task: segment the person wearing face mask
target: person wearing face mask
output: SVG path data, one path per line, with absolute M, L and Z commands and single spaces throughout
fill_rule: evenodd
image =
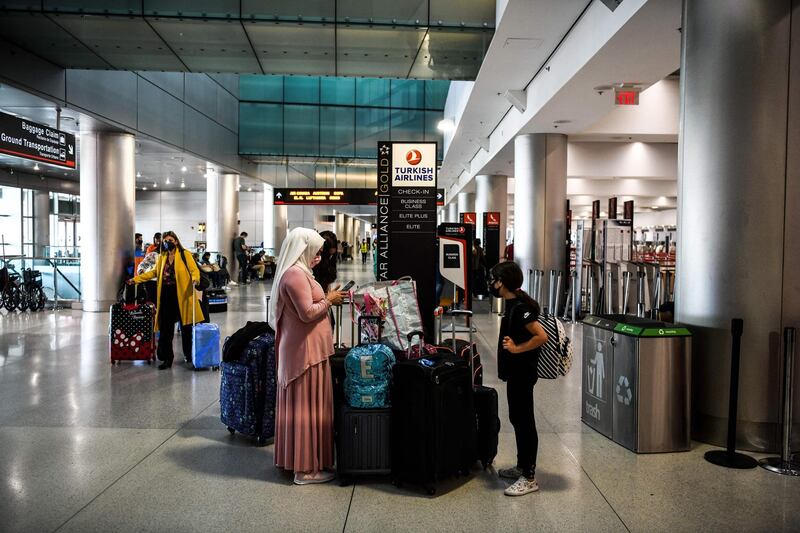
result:
M 172 346 L 176 321 L 181 321 L 181 338 L 184 357 L 187 363 L 191 363 L 193 315 L 192 306 L 194 306 L 194 319 L 198 324 L 205 319 L 200 303 L 194 293 L 194 287 L 200 283 L 200 272 L 191 253 L 183 248 L 176 234 L 171 231 L 163 233 L 161 251 L 156 262 L 155 268 L 128 280 L 128 284 L 137 284 L 157 279 L 156 292 L 156 310 L 155 331 L 160 332 L 157 349 L 157 356 L 162 362 L 158 370 L 168 369 L 172 366 L 174 355 Z
M 294 483 L 300 485 L 329 482 L 335 476 L 330 471 L 334 464 L 333 443 L 333 396 L 331 372 L 328 359 L 334 352 L 332 329 L 328 316 L 329 309 L 342 303 L 344 295 L 337 287 L 326 294 L 314 277 L 312 269 L 320 262 L 325 240 L 315 231 L 303 228 L 294 228 L 283 242 L 278 260 L 269 306 L 270 324 L 276 332 L 275 350 L 277 361 L 278 386 L 276 415 L 274 460 L 277 467 L 294 472 Z
M 547 341 L 547 334 L 538 321 L 540 305 L 521 289 L 523 282 L 523 272 L 516 262 L 507 261 L 493 267 L 490 274 L 489 290 L 493 296 L 505 298 L 506 308 L 500 327 L 497 352 L 499 378 L 506 382 L 509 418 L 514 429 L 517 449 L 517 466 L 498 470 L 499 477 L 516 480 L 504 493 L 509 496 L 521 496 L 539 490 L 535 476 L 535 471 L 538 448 L 538 436 L 534 413 L 534 387 L 538 379 L 539 348 Z

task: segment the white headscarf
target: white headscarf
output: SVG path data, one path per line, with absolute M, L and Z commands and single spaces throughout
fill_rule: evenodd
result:
M 305 228 L 296 228 L 291 230 L 282 244 L 277 263 L 271 293 L 269 305 L 269 325 L 276 330 L 277 320 L 276 315 L 281 278 L 289 268 L 296 265 L 313 277 L 313 273 L 310 266 L 318 251 L 323 247 L 324 239 L 316 231 Z

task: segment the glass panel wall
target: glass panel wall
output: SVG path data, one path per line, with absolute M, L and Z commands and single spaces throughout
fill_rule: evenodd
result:
M 248 75 L 240 77 L 240 114 L 239 153 L 243 155 L 375 158 L 376 143 L 381 140 L 410 141 L 438 141 L 441 160 L 442 137 L 436 126 L 442 117 L 450 81 L 371 78 L 273 76 Z

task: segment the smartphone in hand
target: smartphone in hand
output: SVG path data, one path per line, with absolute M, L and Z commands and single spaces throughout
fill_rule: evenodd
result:
M 345 291 L 349 291 L 355 284 L 355 282 L 351 280 L 345 286 L 338 290 L 345 292 Z

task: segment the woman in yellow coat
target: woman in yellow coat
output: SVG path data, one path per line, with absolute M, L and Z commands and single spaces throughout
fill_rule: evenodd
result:
M 141 283 L 157 278 L 157 293 L 155 331 L 160 331 L 157 349 L 158 358 L 162 361 L 159 370 L 171 368 L 174 357 L 172 346 L 176 321 L 180 320 L 182 346 L 185 360 L 191 364 L 193 314 L 192 305 L 194 306 L 194 319 L 197 323 L 202 322 L 204 318 L 200 304 L 194 292 L 194 287 L 200 283 L 200 272 L 191 253 L 183 248 L 176 234 L 171 231 L 163 233 L 160 252 L 155 268 L 128 281 L 128 284 Z

